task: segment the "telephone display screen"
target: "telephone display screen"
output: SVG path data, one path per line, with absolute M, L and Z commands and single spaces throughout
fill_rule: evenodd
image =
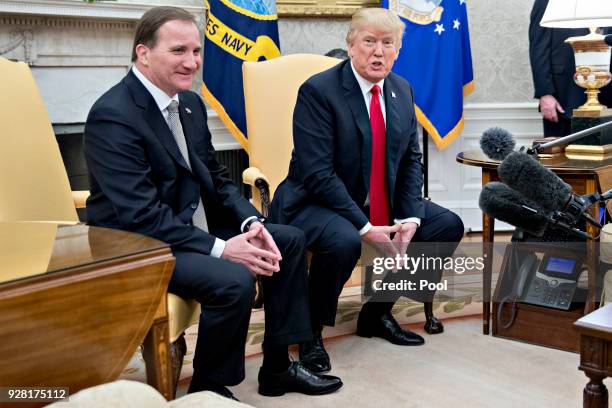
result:
M 567 275 L 571 275 L 574 270 L 576 263 L 576 259 L 569 259 L 561 258 L 549 257 L 545 269 L 546 272 L 552 272 L 559 273 Z

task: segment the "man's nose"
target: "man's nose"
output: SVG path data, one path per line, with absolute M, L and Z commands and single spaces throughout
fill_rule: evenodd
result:
M 198 69 L 201 64 L 201 57 L 198 55 L 188 55 L 183 61 L 184 66 L 190 69 Z
M 383 54 L 383 45 L 382 41 L 378 41 L 375 43 L 375 47 L 374 52 L 376 56 L 382 56 Z

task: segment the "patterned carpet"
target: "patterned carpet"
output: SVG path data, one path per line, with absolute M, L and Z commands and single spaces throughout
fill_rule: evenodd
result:
M 452 293 L 452 297 L 443 292 L 437 294 L 434 304 L 435 315 L 439 318 L 444 319 L 481 313 L 482 307 L 480 295 L 481 290 L 475 286 L 467 276 L 462 285 L 456 282 L 448 288 Z M 324 338 L 330 338 L 355 333 L 357 317 L 361 307 L 361 301 L 360 286 L 350 286 L 345 288 L 340 298 L 335 327 L 325 327 Z M 249 327 L 246 349 L 246 356 L 252 356 L 260 353 L 264 332 L 264 314 L 263 309 L 253 310 Z M 401 325 L 424 322 L 423 304 L 406 299 L 399 299 L 392 312 Z M 187 352 L 180 378 L 181 384 L 191 377 L 193 372 L 192 361 L 197 335 L 198 326 L 194 325 L 186 331 Z M 120 378 L 146 382 L 146 373 L 142 354 L 138 351 L 125 369 Z

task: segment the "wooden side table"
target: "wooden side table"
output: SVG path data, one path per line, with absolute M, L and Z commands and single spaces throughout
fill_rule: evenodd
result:
M 606 386 L 602 383 L 605 378 L 612 375 L 612 304 L 608 304 L 576 321 L 574 325 L 580 333 L 580 368 L 590 380 L 585 387 L 583 393 L 583 407 L 588 408 L 608 408 L 608 392 Z
M 593 193 L 597 191 L 605 191 L 612 187 L 612 158 L 600 161 L 591 161 L 570 159 L 563 155 L 550 158 L 542 158 L 541 162 L 545 167 L 549 168 L 570 185 L 575 193 L 580 195 Z M 483 249 L 485 257 L 485 267 L 483 273 L 483 334 L 489 334 L 491 310 L 491 295 L 492 265 L 493 257 L 491 253 L 492 244 L 494 240 L 494 219 L 483 212 Z M 470 150 L 458 154 L 456 160 L 462 164 L 482 168 L 482 186 L 492 181 L 500 181 L 496 170 L 501 162 L 489 159 L 481 150 Z M 585 314 L 595 310 L 595 297 L 596 278 L 595 273 L 589 273 L 589 293 L 584 312 Z M 589 260 L 590 270 L 595 270 L 595 255 L 586 253 Z M 591 209 L 590 214 L 597 218 L 599 211 L 599 205 L 595 204 Z M 597 232 L 594 227 L 589 224 L 586 229 L 591 235 L 596 236 Z M 588 246 L 587 251 L 593 251 L 592 246 Z
M 0 324 L 2 331 L 0 342 L 0 384 L 4 386 L 39 387 L 68 387 L 70 394 L 91 386 L 116 380 L 146 336 L 145 344 L 152 352 L 144 355 L 154 366 L 147 369 L 149 383 L 155 387 L 168 399 L 173 399 L 172 384 L 168 345 L 168 323 L 166 305 L 167 288 L 175 262 L 167 244 L 139 234 L 82 225 L 60 226 L 50 223 L 0 223 Z M 33 401 L 19 406 L 41 406 L 44 401 Z

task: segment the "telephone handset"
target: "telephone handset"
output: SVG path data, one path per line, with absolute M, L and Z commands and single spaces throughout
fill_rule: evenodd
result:
M 537 266 L 539 260 L 535 253 L 531 252 L 527 253 L 522 253 L 513 247 L 510 265 L 519 265 L 516 274 L 512 275 L 513 281 L 512 290 L 499 302 L 498 307 L 497 320 L 502 329 L 507 329 L 513 324 L 516 317 L 516 303 L 524 296 L 528 281 L 530 281 Z M 511 302 L 509 319 L 504 322 L 502 315 L 504 306 L 507 302 Z
M 533 253 L 528 253 L 523 260 L 516 275 L 515 280 L 515 284 L 513 292 L 511 295 L 515 300 L 523 299 L 528 282 L 530 282 L 536 269 L 536 266 L 539 261 L 538 257 Z
M 518 251 L 514 247 L 510 264 L 510 270 L 516 270 L 515 274 L 509 276 L 513 278 L 511 292 L 503 297 L 498 306 L 498 324 L 504 329 L 509 328 L 515 320 L 517 307 L 516 303 L 518 302 L 564 310 L 569 310 L 576 291 L 578 279 L 582 270 L 583 259 L 581 254 L 569 252 L 559 256 L 546 251 L 541 252 L 541 261 L 535 252 Z M 504 305 L 509 302 L 511 303 L 509 320 L 504 322 L 502 316 Z M 513 265 L 519 265 L 517 269 L 513 269 Z

